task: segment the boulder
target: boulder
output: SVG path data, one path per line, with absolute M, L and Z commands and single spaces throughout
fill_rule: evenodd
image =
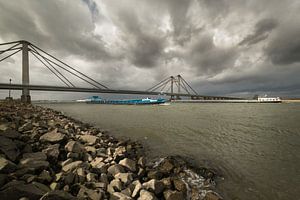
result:
M 170 190 L 166 190 L 165 192 L 164 190 L 164 194 L 163 192 L 165 200 L 183 200 L 184 198 L 183 194 L 181 192 L 177 191 Z
M 66 192 L 61 190 L 56 190 L 48 192 L 39 199 L 41 200 L 75 200 L 78 198 L 76 198 L 69 193 Z
M 10 184 L 9 186 L 5 185 L 0 192 L 1 199 L 19 199 L 22 197 L 26 197 L 31 200 L 37 200 L 43 196 L 43 195 L 48 192 L 43 189 L 40 185 L 32 184 L 25 184 L 21 182 L 16 182 L 18 183 Z
M 97 141 L 98 137 L 91 135 L 81 135 L 79 139 L 83 142 L 89 144 L 90 145 L 94 145 Z
M 1 136 L 12 139 L 17 139 L 21 137 L 21 134 L 17 131 L 9 129 L 6 130 L 1 132 L 0 131 L 0 136 Z
M 88 173 L 86 176 L 87 181 L 90 182 L 95 182 L 97 179 L 97 174 L 92 173 Z
M 151 179 L 151 180 L 142 184 L 143 188 L 144 188 L 155 193 L 156 194 L 157 194 L 161 193 L 164 189 L 164 184 L 162 182 L 155 179 Z
M 146 161 L 145 156 L 144 158 L 143 156 L 139 158 L 138 161 L 138 165 L 142 167 L 145 167 L 146 165 Z
M 129 169 L 130 171 L 135 172 L 136 170 L 136 163 L 135 161 L 128 158 L 125 158 L 119 162 L 119 164 Z
M 61 144 L 53 144 L 55 145 L 51 145 L 47 147 L 48 148 L 42 150 L 42 152 L 44 152 L 47 156 L 47 157 L 51 159 L 55 159 L 55 161 L 58 157 L 60 153 L 59 149 L 60 145 Z
M 7 176 L 8 178 L 7 174 L 0 174 L 0 189 L 7 181 Z
M 23 158 L 20 160 L 19 167 L 22 168 L 27 168 L 40 169 L 44 169 L 48 167 L 50 162 L 46 161 L 47 157 L 45 153 L 41 152 L 36 152 L 34 153 L 27 153 L 23 154 Z
M 57 128 L 51 131 L 46 133 L 40 137 L 40 141 L 44 142 L 57 143 L 61 142 L 61 141 L 65 140 L 65 135 L 59 132 L 57 132 L 58 129 Z
M 134 186 L 134 188 L 131 196 L 134 198 L 138 196 L 136 195 L 138 195 L 140 190 L 142 189 L 142 185 L 139 180 L 137 180 L 132 183 Z
M 117 180 L 118 179 L 126 185 L 127 185 L 133 181 L 133 174 L 131 173 L 118 173 L 114 176 Z
M 138 200 L 157 200 L 156 196 L 152 193 L 146 190 L 141 190 L 140 193 L 140 198 L 139 196 Z
M 164 185 L 165 188 L 170 189 L 171 189 L 172 185 L 172 182 L 170 177 L 165 178 L 161 179 L 161 181 Z
M 122 182 L 120 180 L 116 179 L 115 179 L 113 180 L 112 180 L 108 186 L 109 188 L 113 189 L 114 192 L 120 192 L 123 188 Z
M 39 160 L 46 160 L 47 158 L 46 154 L 42 152 L 36 152 L 34 153 L 24 153 L 23 155 L 23 159 L 32 158 L 30 159 Z
M 115 192 L 110 195 L 110 200 L 131 200 L 133 199 L 129 196 L 120 192 Z
M 18 131 L 23 132 L 25 132 L 33 129 L 33 126 L 31 122 L 28 122 L 22 125 L 22 126 L 18 128 Z
M 68 172 L 74 170 L 74 169 L 79 167 L 83 162 L 81 161 L 76 161 L 72 162 L 68 164 L 63 166 L 62 169 L 64 172 Z
M 98 191 L 100 190 L 95 190 L 89 189 L 84 186 L 81 185 L 80 188 L 79 193 L 78 191 L 77 197 L 81 199 L 98 200 L 102 199 L 102 192 Z
M 172 171 L 174 167 L 174 166 L 170 159 L 164 159 L 164 162 L 163 160 L 161 164 L 160 162 L 159 169 L 162 173 L 170 174 Z
M 14 143 L 11 139 L 1 136 L 0 137 L 0 152 L 2 152 L 6 155 L 9 160 L 14 161 L 15 161 L 19 154 L 19 150 L 16 145 L 15 142 Z
M 66 151 L 76 153 L 80 153 L 85 151 L 84 146 L 79 143 L 80 142 L 73 141 L 69 141 L 65 146 Z
M 49 171 L 45 170 L 43 170 L 38 177 L 38 179 L 42 182 L 51 182 L 52 181 L 52 177 Z
M 107 171 L 109 171 L 107 172 L 113 176 L 118 173 L 122 173 L 125 172 L 124 168 L 122 168 L 124 167 L 118 164 L 113 164 L 115 165 L 111 165 L 108 169 Z
M 186 183 L 183 181 L 179 179 L 174 179 L 173 182 L 175 189 L 177 189 L 177 190 L 182 192 L 185 193 L 186 193 L 187 189 Z
M 0 173 L 9 173 L 14 172 L 17 168 L 17 166 L 12 162 L 0 156 Z
M 221 200 L 222 198 L 217 194 L 213 192 L 210 192 L 206 193 L 206 194 L 204 198 L 204 200 Z

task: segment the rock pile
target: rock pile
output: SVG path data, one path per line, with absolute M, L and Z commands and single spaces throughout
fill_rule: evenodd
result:
M 213 191 L 213 174 L 204 178 L 199 190 L 199 184 L 195 186 L 189 182 L 191 172 L 183 161 L 172 158 L 161 159 L 158 163 L 147 162 L 142 150 L 142 146 L 136 142 L 120 140 L 103 133 L 97 129 L 65 116 L 61 113 L 46 108 L 18 103 L 2 103 L 0 105 L 0 199 L 39 199 L 43 200 L 66 199 L 89 199 L 93 200 L 104 199 L 117 199 L 128 200 L 133 199 L 144 200 L 167 199 L 165 200 L 198 199 L 217 200 L 222 198 Z

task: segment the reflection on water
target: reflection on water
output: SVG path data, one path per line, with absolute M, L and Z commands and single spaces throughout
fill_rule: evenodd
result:
M 172 104 L 168 106 L 137 106 L 115 105 L 67 104 L 52 104 L 46 106 L 62 111 L 66 114 L 83 121 L 88 122 L 103 129 L 107 129 L 116 136 L 127 137 L 143 141 L 150 153 L 155 156 L 176 155 L 186 156 L 198 165 L 205 165 L 216 169 L 225 177 L 225 181 L 220 183 L 222 193 L 229 199 L 237 198 L 245 200 L 262 199 L 294 199 L 300 196 L 299 184 L 300 180 L 300 104 Z

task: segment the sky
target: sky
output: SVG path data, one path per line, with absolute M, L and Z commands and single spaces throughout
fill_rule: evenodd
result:
M 254 94 L 287 97 L 300 97 L 300 0 L 294 0 L 175 0 L 67 0 L 30 0 L 14 1 L 0 0 L 0 43 L 18 40 L 27 40 L 112 89 L 124 89 L 145 90 L 167 77 L 180 74 L 199 94 L 212 95 L 250 97 Z M 30 60 L 30 83 L 45 85 L 64 85 L 58 79 L 37 60 L 31 55 Z M 19 53 L 0 63 L 0 82 L 7 82 L 11 77 L 14 83 L 21 83 L 21 54 Z M 75 94 L 68 93 L 61 95 L 44 92 L 34 94 L 36 98 L 78 98 Z M 86 86 L 78 80 L 71 78 L 76 86 Z M 0 91 L 0 97 L 6 96 L 7 91 Z

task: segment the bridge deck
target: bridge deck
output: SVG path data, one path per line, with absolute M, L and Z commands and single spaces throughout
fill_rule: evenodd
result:
M 43 85 L 30 85 L 14 84 L 10 84 L 0 83 L 0 89 L 21 90 L 25 88 L 30 90 L 41 91 L 50 91 L 71 92 L 76 92 L 97 93 L 104 93 L 125 94 L 129 94 L 150 95 L 163 95 L 172 96 L 191 97 L 197 99 L 197 98 L 214 99 L 239 99 L 237 98 L 227 97 L 215 96 L 195 95 L 190 94 L 174 93 L 164 93 L 152 91 L 145 91 L 125 90 L 101 89 L 95 88 L 91 88 L 71 87 L 51 86 Z

